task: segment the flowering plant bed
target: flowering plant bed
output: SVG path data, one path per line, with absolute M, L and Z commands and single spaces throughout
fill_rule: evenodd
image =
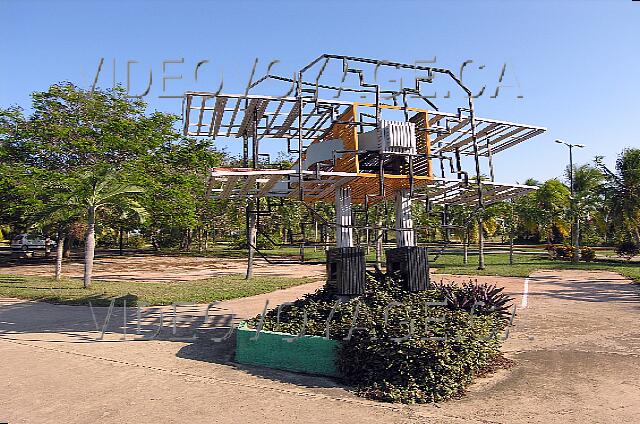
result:
M 254 354 L 264 355 L 259 359 L 253 359 L 253 363 L 287 369 L 338 376 L 346 383 L 355 386 L 357 393 L 366 397 L 379 400 L 408 403 L 418 403 L 442 401 L 462 392 L 476 374 L 482 372 L 500 357 L 499 351 L 503 331 L 509 322 L 508 298 L 500 288 L 470 282 L 459 286 L 451 284 L 436 284 L 428 291 L 410 292 L 403 290 L 397 276 L 376 272 L 369 275 L 365 295 L 346 300 L 338 300 L 327 287 L 289 304 L 285 304 L 247 322 L 246 335 L 252 328 L 254 336 L 260 328 L 260 336 L 268 335 L 264 345 L 254 345 Z M 307 343 L 317 343 L 316 347 L 329 348 L 324 342 L 334 342 L 336 372 L 330 374 L 301 367 L 308 361 L 321 361 L 328 370 L 329 350 L 315 357 L 313 351 L 306 348 Z M 239 333 L 239 348 L 246 350 L 246 336 Z M 299 335 L 298 341 L 287 342 L 282 338 L 294 338 Z

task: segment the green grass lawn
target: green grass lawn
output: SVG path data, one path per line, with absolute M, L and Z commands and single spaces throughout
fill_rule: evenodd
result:
M 453 274 L 490 275 L 525 277 L 534 271 L 540 269 L 572 269 L 607 270 L 619 273 L 640 283 L 640 262 L 629 263 L 615 258 L 613 251 L 609 252 L 614 258 L 610 260 L 600 260 L 588 263 L 584 262 L 577 264 L 568 261 L 548 259 L 542 249 L 531 249 L 532 251 L 540 250 L 540 254 L 514 254 L 514 264 L 510 266 L 508 253 L 494 253 L 489 251 L 485 256 L 486 269 L 482 270 L 477 269 L 478 259 L 477 255 L 469 254 L 467 265 L 463 263 L 463 255 L 459 253 L 449 253 L 445 252 L 437 257 L 436 261 L 429 264 L 434 268 L 438 269 L 438 272 Z M 276 250 L 267 250 L 262 253 L 270 256 L 280 255 L 298 258 L 299 252 L 298 248 L 284 248 Z M 308 247 L 305 251 L 305 260 L 312 261 L 325 261 L 325 252 L 320 248 L 315 252 Z M 373 248 L 366 257 L 369 262 L 375 261 L 375 252 Z M 436 257 L 437 249 L 430 249 L 430 259 Z
M 469 262 L 464 265 L 462 255 L 445 253 L 429 265 L 441 273 L 481 275 L 491 275 L 525 277 L 535 270 L 542 269 L 572 269 L 595 270 L 606 270 L 616 272 L 635 281 L 640 283 L 640 262 L 627 263 L 620 261 L 599 261 L 587 263 L 583 262 L 576 264 L 568 261 L 556 260 L 551 260 L 542 255 L 522 254 L 514 256 L 514 265 L 509 265 L 509 255 L 505 253 L 494 253 L 485 255 L 486 268 L 482 270 L 477 270 L 478 262 L 478 255 L 469 255 Z
M 226 300 L 256 295 L 315 281 L 318 278 L 290 278 L 258 276 L 249 281 L 238 275 L 231 275 L 195 281 L 169 282 L 94 281 L 89 289 L 84 289 L 80 279 L 65 279 L 59 282 L 52 278 L 30 276 L 0 275 L 0 296 L 46 301 L 55 303 L 74 304 L 89 304 L 104 306 L 108 305 L 112 299 L 116 299 L 116 305 L 121 305 L 126 298 L 127 305 L 134 305 L 138 302 L 145 302 L 151 305 L 166 305 L 179 302 L 207 303 L 220 300 Z
M 567 261 L 547 259 L 542 246 L 533 246 L 523 249 L 531 252 L 527 254 L 514 254 L 514 265 L 509 265 L 509 253 L 494 253 L 489 250 L 485 256 L 486 269 L 482 270 L 477 269 L 478 260 L 477 255 L 469 254 L 468 263 L 463 264 L 463 255 L 459 253 L 448 253 L 447 250 L 434 261 L 430 265 L 441 273 L 479 275 L 489 275 L 526 277 L 532 272 L 539 269 L 572 269 L 605 270 L 616 272 L 640 283 L 640 262 L 634 262 L 628 263 L 617 258 L 612 249 L 607 250 L 602 249 L 597 253 L 601 255 L 610 256 L 612 260 L 599 260 L 595 262 L 574 264 Z M 229 257 L 242 258 L 246 257 L 246 250 L 235 250 L 219 245 L 207 253 L 207 256 L 218 257 Z M 284 247 L 271 250 L 263 250 L 262 253 L 269 257 L 290 257 L 294 259 L 299 259 L 299 249 L 295 247 Z M 320 247 L 315 251 L 311 248 L 305 248 L 305 261 L 316 261 L 321 262 L 325 260 L 325 252 Z M 373 262 L 375 258 L 375 252 L 372 248 L 366 258 L 367 262 Z M 438 250 L 432 247 L 429 257 L 434 258 Z M 503 252 L 508 246 L 502 246 Z M 190 254 L 196 256 L 196 252 Z
M 0 275 L 0 296 L 47 301 L 55 303 L 80 304 L 108 305 L 112 299 L 116 299 L 116 304 L 121 305 L 126 298 L 128 306 L 143 301 L 151 305 L 164 305 L 180 302 L 206 303 L 218 300 L 227 300 L 271 292 L 280 289 L 315 281 L 318 278 L 289 278 L 260 276 L 248 281 L 240 275 L 221 276 L 204 280 L 174 282 L 94 281 L 91 288 L 85 290 L 80 279 L 65 279 L 58 283 L 52 278 L 43 277 L 8 275 Z M 613 271 L 640 283 L 640 262 L 629 263 L 611 260 L 575 264 L 567 261 L 551 260 L 542 254 L 514 254 L 514 265 L 509 265 L 508 253 L 489 253 L 485 256 L 486 270 L 477 270 L 477 255 L 470 254 L 468 263 L 464 265 L 462 254 L 445 252 L 429 264 L 440 273 L 474 275 L 488 275 L 526 277 L 536 270 L 543 269 L 577 269 Z M 237 254 L 239 258 L 245 252 L 225 249 L 210 252 L 207 256 L 229 257 Z M 298 253 L 295 247 L 264 252 L 270 255 L 287 256 L 294 256 Z M 307 260 L 324 261 L 324 251 L 320 250 L 307 249 Z M 366 260 L 372 261 L 375 254 L 373 250 Z M 429 255 L 432 260 L 436 251 Z

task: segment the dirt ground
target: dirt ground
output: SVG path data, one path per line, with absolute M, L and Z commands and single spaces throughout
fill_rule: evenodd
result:
M 205 305 L 184 306 L 176 319 L 176 331 L 166 327 L 155 340 L 149 340 L 156 330 L 149 323 L 163 311 L 167 325 L 173 323 L 169 307 L 143 311 L 141 335 L 135 336 L 136 311 L 116 309 L 102 342 L 88 307 L 61 306 L 5 298 L 0 303 L 0 374 L 5 378 L 0 388 L 0 422 L 145 423 L 257 422 L 462 423 L 636 423 L 640 414 L 640 288 L 616 274 L 606 272 L 542 271 L 525 278 L 481 277 L 479 281 L 496 281 L 515 297 L 518 313 L 504 346 L 505 354 L 516 362 L 513 367 L 475 382 L 464 397 L 437 405 L 394 405 L 361 400 L 334 380 L 233 364 L 233 339 L 217 343 L 209 339 L 227 331 L 222 325 L 235 312 L 236 319 L 260 313 L 268 298 L 270 307 L 316 289 L 321 283 L 295 287 L 274 293 L 220 303 L 210 308 L 211 327 L 198 324 L 199 340 L 185 340 L 195 325 L 184 317 L 190 314 L 204 316 Z M 106 308 L 95 308 L 95 319 L 101 326 L 107 314 Z M 468 277 L 449 277 L 460 281 Z
M 126 280 L 154 282 L 169 281 L 181 281 L 205 279 L 225 274 L 245 274 L 247 260 L 236 258 L 214 258 L 179 256 L 163 256 L 141 255 L 140 256 L 110 257 L 97 257 L 94 262 L 93 275 L 95 279 L 107 281 L 122 281 Z M 261 258 L 256 258 L 254 262 L 254 275 L 293 277 L 323 277 L 325 272 L 325 265 L 306 264 L 302 266 L 294 263 L 278 263 L 270 264 Z M 11 264 L 0 268 L 0 274 L 51 276 L 54 274 L 54 265 L 51 261 L 45 263 L 37 262 L 33 263 Z M 70 260 L 63 263 L 63 274 L 68 277 L 82 278 L 83 272 L 83 260 Z

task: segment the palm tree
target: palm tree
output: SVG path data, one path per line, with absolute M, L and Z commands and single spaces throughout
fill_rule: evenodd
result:
M 575 222 L 574 229 L 574 240 L 575 246 L 579 246 L 580 236 L 580 227 L 581 219 L 596 211 L 598 207 L 602 202 L 601 193 L 601 187 L 603 176 L 599 169 L 587 164 L 573 168 L 573 201 L 571 205 L 573 210 L 571 212 L 575 218 L 570 221 Z M 575 263 L 579 260 L 578 251 L 577 247 L 573 258 Z M 570 176 L 570 171 L 568 168 L 566 174 Z
M 61 206 L 67 209 L 68 213 L 76 212 L 85 215 L 87 224 L 85 239 L 84 273 L 83 284 L 86 289 L 90 286 L 95 252 L 95 229 L 97 214 L 101 208 L 114 207 L 120 209 L 125 216 L 134 213 L 142 223 L 147 215 L 145 209 L 135 200 L 130 195 L 144 192 L 144 188 L 131 184 L 117 172 L 110 170 L 100 172 L 84 174 L 77 182 L 76 187 Z
M 603 173 L 606 181 L 605 190 L 607 200 L 609 203 L 612 224 L 619 224 L 622 229 L 632 234 L 637 244 L 640 245 L 640 149 L 624 149 L 616 161 L 616 172 L 613 172 L 604 165 L 601 157 L 596 157 L 596 164 Z
M 534 194 L 535 204 L 535 210 L 534 214 L 538 221 L 538 226 L 541 237 L 545 235 L 548 245 L 552 244 L 555 229 L 559 230 L 564 237 L 569 232 L 567 222 L 563 219 L 566 211 L 569 205 L 569 190 L 563 183 L 556 179 L 551 179 L 544 182 Z

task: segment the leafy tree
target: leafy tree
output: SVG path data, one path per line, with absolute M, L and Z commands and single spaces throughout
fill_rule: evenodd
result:
M 603 178 L 602 174 L 596 167 L 586 164 L 578 166 L 575 166 L 573 170 L 573 198 L 571 204 L 571 214 L 572 222 L 575 221 L 574 230 L 574 239 L 580 241 L 580 224 L 593 214 L 597 212 L 599 207 L 602 203 L 601 186 Z M 566 172 L 568 182 L 570 183 L 570 171 L 568 168 Z M 574 261 L 579 260 L 579 255 L 574 254 Z
M 531 217 L 536 221 L 541 239 L 545 239 L 548 243 L 552 243 L 555 237 L 554 231 L 557 231 L 561 237 L 566 237 L 569 233 L 569 225 L 566 220 L 566 211 L 568 210 L 570 193 L 568 188 L 557 179 L 550 179 L 543 183 L 538 190 L 532 193 L 533 204 L 528 203 L 526 209 L 526 214 Z
M 539 231 L 540 212 L 537 206 L 536 191 L 525 194 L 514 200 L 513 208 L 515 213 L 514 223 L 513 221 L 515 237 L 524 240 L 528 240 L 534 238 L 538 240 L 542 237 Z M 523 183 L 527 185 L 540 187 L 541 183 L 533 178 L 529 178 Z M 508 214 L 511 215 L 510 209 Z
M 44 209 L 39 223 L 43 228 L 55 233 L 56 249 L 56 259 L 54 276 L 56 280 L 60 280 L 62 276 L 62 263 L 64 252 L 65 241 L 67 241 L 68 235 L 71 231 L 71 226 L 81 218 L 83 213 L 82 209 L 74 207 L 68 207 L 67 197 L 64 202 L 58 203 L 54 201 Z M 60 195 L 54 196 L 60 198 Z
M 150 216 L 145 232 L 149 235 L 157 248 L 179 246 L 187 251 L 190 247 L 194 233 L 207 232 L 216 226 L 225 227 L 230 212 L 223 206 L 221 201 L 214 201 L 206 197 L 209 169 L 224 163 L 226 155 L 211 148 L 209 140 L 197 140 L 182 138 L 177 142 L 163 145 L 142 161 L 140 166 L 130 166 L 128 172 L 134 176 L 138 184 L 147 188 L 141 201 Z
M 602 157 L 596 157 L 596 164 L 605 176 L 605 189 L 606 197 L 610 210 L 611 218 L 610 222 L 613 228 L 617 230 L 629 233 L 635 238 L 636 244 L 640 244 L 640 149 L 625 149 L 620 155 L 616 161 L 615 172 L 608 169 L 602 162 Z
M 125 91 L 119 87 L 102 91 L 98 90 L 92 91 L 82 89 L 70 83 L 53 84 L 46 92 L 37 92 L 32 95 L 34 112 L 27 121 L 24 136 L 21 140 L 25 161 L 29 165 L 62 173 L 85 172 L 91 169 L 99 169 L 106 164 L 113 168 L 119 169 L 126 163 L 134 162 L 160 146 L 175 140 L 176 134 L 172 126 L 178 117 L 157 112 L 146 115 L 146 104 L 141 100 L 128 98 Z
M 627 240 L 616 247 L 615 251 L 618 256 L 625 257 L 629 263 L 632 258 L 640 253 L 640 246 L 633 241 Z
M 39 181 L 42 173 L 30 172 L 24 164 L 23 155 L 19 148 L 20 136 L 25 126 L 25 119 L 22 109 L 15 107 L 0 110 L 0 223 L 10 224 L 9 233 L 20 232 L 28 230 L 31 211 L 36 210 L 43 205 L 37 194 L 38 188 L 42 186 Z
M 63 230 L 71 228 L 65 218 L 55 226 L 55 214 L 51 214 L 51 205 L 57 205 L 59 194 L 88 192 L 90 185 L 97 189 L 100 185 L 99 176 L 105 176 L 105 169 L 118 174 L 123 181 L 131 181 L 129 169 L 136 169 L 143 159 L 154 155 L 157 149 L 164 145 L 170 144 L 178 137 L 172 126 L 178 117 L 156 112 L 147 115 L 145 102 L 128 98 L 122 88 L 91 91 L 82 89 L 70 83 L 62 83 L 51 86 L 47 91 L 33 93 L 32 114 L 26 118 L 18 107 L 0 110 L 0 134 L 2 163 L 0 167 L 0 199 L 5 206 L 0 214 L 2 221 L 13 223 L 19 231 L 38 225 L 42 227 Z M 84 199 L 87 212 L 81 216 L 89 222 L 91 218 L 88 193 Z M 94 248 L 87 246 L 87 251 Z
M 84 287 L 90 287 L 95 251 L 95 229 L 97 217 L 101 209 L 109 207 L 118 209 L 124 214 L 135 214 L 142 221 L 147 217 L 146 211 L 131 195 L 144 192 L 143 188 L 133 185 L 126 181 L 121 174 L 109 169 L 106 169 L 96 173 L 88 173 L 76 180 L 74 189 L 68 196 L 65 201 L 60 203 L 58 209 L 63 210 L 71 216 L 85 214 L 87 225 L 85 240 Z

